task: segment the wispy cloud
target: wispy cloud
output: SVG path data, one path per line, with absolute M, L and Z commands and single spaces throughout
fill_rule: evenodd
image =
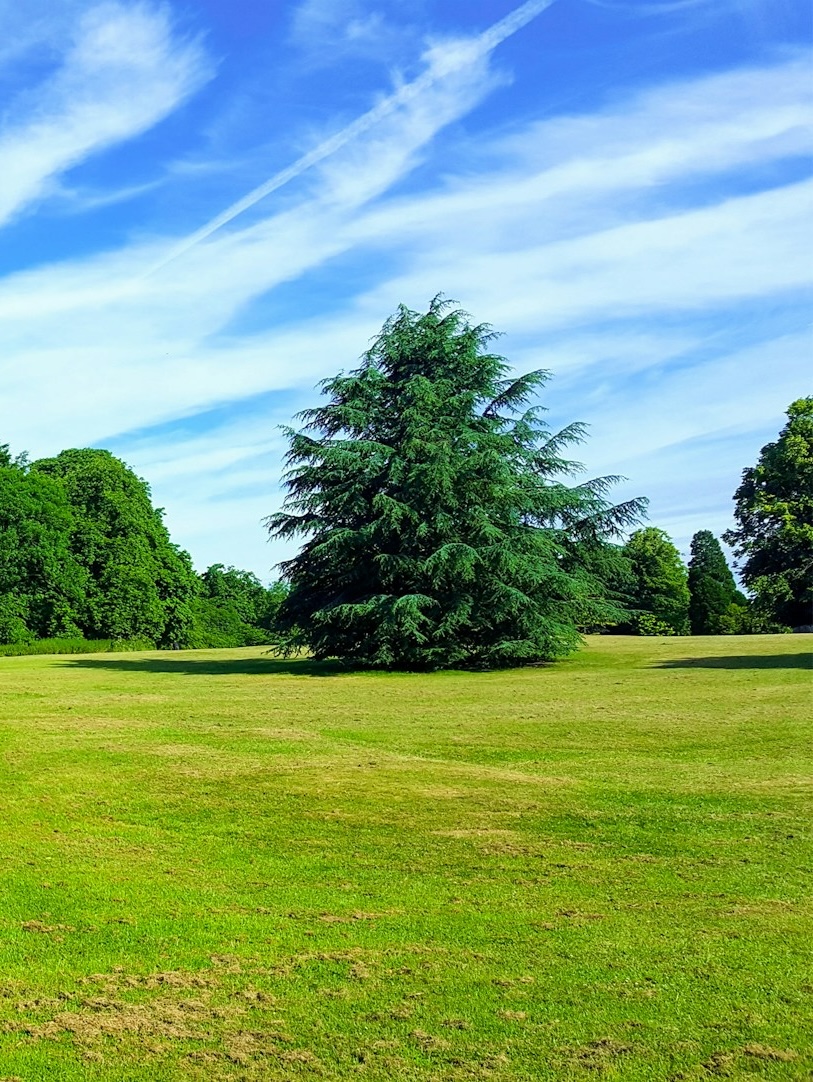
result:
M 626 11 L 641 16 L 651 16 L 666 15 L 694 8 L 705 7 L 711 7 L 718 0 L 655 0 L 632 3 L 627 0 L 586 0 L 592 5 L 614 11 Z
M 130 6 L 112 2 L 91 8 L 79 20 L 71 41 L 56 71 L 30 92 L 9 103 L 0 132 L 0 160 L 4 161 L 0 182 L 0 224 L 49 193 L 49 182 L 89 155 L 141 133 L 169 114 L 211 75 L 211 66 L 199 44 L 174 37 L 167 11 L 142 5 Z
M 71 26 L 75 24 L 87 7 L 87 0 L 60 0 L 60 4 L 54 4 L 52 0 L 27 0 L 24 5 L 15 0 L 0 0 L 0 73 L 18 63 L 33 51 L 56 50 L 69 34 Z
M 385 14 L 380 5 L 374 10 L 360 0 L 303 0 L 293 8 L 290 24 L 290 41 L 307 60 L 310 68 L 333 66 L 349 58 L 368 60 L 385 65 L 404 53 L 405 48 L 416 45 L 418 34 L 417 27 L 403 22 L 394 23 L 391 13 Z
M 400 86 L 359 117 L 225 209 L 175 247 L 148 273 L 152 273 L 182 255 L 271 194 L 375 129 L 399 111 L 404 110 L 408 121 L 410 107 L 418 106 L 437 85 L 455 79 L 458 85 L 475 86 L 473 77 L 484 75 L 484 62 L 498 46 L 551 6 L 554 0 L 527 0 L 510 14 L 477 36 L 438 43 L 428 50 L 424 70 L 417 78 Z M 448 108 L 442 111 L 443 120 L 436 126 L 440 128 L 449 119 Z M 470 93 L 469 98 L 472 102 L 477 96 Z M 486 86 L 481 89 L 481 94 L 488 90 Z
M 315 382 L 322 373 L 319 359 L 342 342 L 342 335 L 326 327 L 314 335 L 275 335 L 274 350 L 283 363 L 268 365 L 268 336 L 257 343 L 236 337 L 220 342 L 211 341 L 250 299 L 321 264 L 354 244 L 344 230 L 362 206 L 379 196 L 414 166 L 420 153 L 445 125 L 470 110 L 492 87 L 486 53 L 472 53 L 472 63 L 462 67 L 435 46 L 432 63 L 446 75 L 424 81 L 420 93 L 403 94 L 399 108 L 381 111 L 377 120 L 335 149 L 298 205 L 239 230 L 187 246 L 186 256 L 146 280 L 138 276 L 144 266 L 154 265 L 159 252 L 166 263 L 167 243 L 159 239 L 89 258 L 9 276 L 0 284 L 1 341 L 8 355 L 25 356 L 44 376 L 35 389 L 22 374 L 15 390 L 26 418 L 27 444 L 79 427 L 90 440 L 111 435 L 107 417 L 115 416 L 120 429 L 139 427 L 219 401 L 287 385 L 294 370 L 298 381 Z M 92 399 L 77 394 L 79 415 L 63 412 L 68 371 L 72 389 L 94 386 Z M 358 351 L 358 338 L 348 332 L 346 349 L 351 356 Z M 322 353 L 312 353 L 315 342 L 322 342 Z M 362 342 L 376 329 L 373 323 L 364 333 Z M 450 46 L 459 57 L 459 41 Z M 157 376 L 162 392 L 155 394 Z
M 498 160 L 491 174 L 447 179 L 445 190 L 364 208 L 414 165 L 414 156 L 446 122 L 473 105 L 484 76 L 475 68 L 463 82 L 433 84 L 412 106 L 337 154 L 299 205 L 203 243 L 153 281 L 134 282 L 137 270 L 166 249 L 163 241 L 7 278 L 0 289 L 3 336 L 7 349 L 77 351 L 94 367 L 105 353 L 122 378 L 122 398 L 133 400 L 126 373 L 155 365 L 154 352 L 161 347 L 160 379 L 166 383 L 178 368 L 177 392 L 188 410 L 228 395 L 232 379 L 235 398 L 263 387 L 301 383 L 319 375 L 319 349 L 314 347 L 314 363 L 278 370 L 270 360 L 258 381 L 240 382 L 238 354 L 254 372 L 256 356 L 272 338 L 292 350 L 288 331 L 248 341 L 233 332 L 228 343 L 203 345 L 225 327 L 247 301 L 348 251 L 385 250 L 398 258 L 379 286 L 359 298 L 347 317 L 370 331 L 398 299 L 418 304 L 440 286 L 515 333 L 570 325 L 583 334 L 585 319 L 687 308 L 695 309 L 804 284 L 811 277 L 802 215 L 811 191 L 806 183 L 715 201 L 700 209 L 660 215 L 663 183 L 709 167 L 697 149 L 721 135 L 720 104 L 711 105 L 704 116 L 687 110 L 682 128 L 671 125 L 670 139 L 657 169 L 656 205 L 639 198 L 653 187 L 653 164 L 659 160 L 658 146 L 649 140 L 659 112 L 649 97 L 587 122 L 573 119 L 569 137 L 559 130 L 560 154 L 550 168 L 529 158 L 522 139 L 495 142 L 489 153 Z M 779 156 L 798 149 L 795 135 L 801 114 L 781 99 L 767 145 L 753 114 L 770 111 L 765 88 L 782 86 L 799 71 L 796 60 L 753 79 L 754 97 L 736 112 L 727 154 L 720 139 L 715 167 L 724 169 L 753 155 L 757 144 Z M 649 118 L 612 166 L 606 147 L 576 138 L 580 125 L 620 129 L 625 114 L 633 131 L 642 113 Z M 604 229 L 621 183 L 638 194 L 638 219 Z M 700 98 L 707 87 L 676 84 L 669 94 L 658 94 L 667 119 L 676 102 Z M 168 414 L 181 404 L 174 394 L 161 397 Z M 224 348 L 231 358 L 228 375 L 217 373 Z M 184 386 L 190 365 L 199 372 L 193 388 Z M 151 413 L 142 423 L 155 420 L 158 405 L 150 391 Z M 301 328 L 304 339 L 314 336 L 310 319 Z M 531 127 L 528 140 L 547 137 Z M 559 238 L 563 220 L 572 235 Z M 487 222 L 472 233 L 471 221 Z
M 505 352 L 521 369 L 539 365 L 561 373 L 552 388 L 553 421 L 583 417 L 594 424 L 587 457 L 594 469 L 631 475 L 630 495 L 658 488 L 656 521 L 686 529 L 708 510 L 679 483 L 656 481 L 653 463 L 698 477 L 698 440 L 726 447 L 725 464 L 737 457 L 731 433 L 758 432 L 802 387 L 806 340 L 798 326 L 798 295 L 812 283 L 807 223 L 813 185 L 801 179 L 812 136 L 806 59 L 787 53 L 766 63 L 664 84 L 599 105 L 583 114 L 500 125 L 480 129 L 476 142 L 445 134 L 501 84 L 490 59 L 496 43 L 547 5 L 525 5 L 484 35 L 436 41 L 424 58 L 423 74 L 383 98 L 369 112 L 180 241 L 164 227 L 113 250 L 29 269 L 0 280 L 0 357 L 6 358 L 4 440 L 42 454 L 76 442 L 110 443 L 150 479 L 175 534 L 203 562 L 224 558 L 263 570 L 279 553 L 264 551 L 258 522 L 278 493 L 281 444 L 273 426 L 312 400 L 317 380 L 350 365 L 398 302 L 420 307 L 440 289 L 508 333 Z M 123 80 L 157 82 L 150 117 L 182 101 L 208 70 L 199 46 L 178 41 L 167 20 L 150 9 L 104 8 L 115 26 L 125 15 L 150 28 L 153 62 Z M 61 91 L 67 69 L 84 72 L 93 64 L 77 43 L 37 98 L 52 119 L 87 99 Z M 64 157 L 18 187 L 17 211 L 72 162 Z M 15 134 L 24 146 L 38 130 L 38 111 L 17 106 Z M 342 303 L 320 305 L 304 287 L 329 279 Z M 143 129 L 141 98 L 120 137 Z M 108 104 L 107 76 L 82 84 Z M 277 318 L 253 318 L 282 293 Z M 90 21 L 78 36 L 106 47 Z M 96 136 L 77 154 L 88 154 L 114 136 Z M 178 171 L 172 181 L 182 189 L 199 181 Z M 794 314 L 789 321 L 763 314 L 784 306 Z M 116 59 L 105 70 L 119 78 Z

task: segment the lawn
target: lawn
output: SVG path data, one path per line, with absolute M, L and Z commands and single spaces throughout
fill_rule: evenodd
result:
M 0 1079 L 33 1082 L 217 1080 L 580 1080 L 810 1079 L 813 1066 L 813 921 L 811 636 L 691 639 L 592 638 L 575 658 L 550 666 L 499 673 L 414 675 L 342 674 L 310 663 L 273 660 L 258 650 L 0 658 Z

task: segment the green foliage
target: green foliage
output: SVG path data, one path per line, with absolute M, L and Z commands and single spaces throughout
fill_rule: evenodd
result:
M 75 524 L 72 509 L 62 486 L 51 478 L 25 469 L 24 455 L 12 460 L 6 448 L 0 449 L 0 498 L 0 642 L 17 643 L 43 636 L 79 634 L 79 610 L 87 582 L 86 573 L 72 553 L 72 536 Z
M 276 580 L 267 588 L 264 612 L 259 624 L 268 630 L 276 632 L 278 628 L 279 614 L 282 605 L 290 591 L 289 585 L 282 580 Z
M 762 616 L 781 625 L 800 626 L 813 624 L 813 396 L 796 400 L 788 409 L 788 422 L 779 435 L 778 441 L 763 446 L 756 466 L 744 470 L 741 483 L 734 496 L 737 527 L 723 535 L 738 557 L 743 583 L 755 594 L 755 607 Z
M 231 604 L 241 620 L 249 626 L 269 630 L 273 628 L 279 607 L 287 592 L 287 588 L 280 582 L 273 583 L 270 587 L 265 587 L 253 573 L 215 563 L 200 576 L 203 590 L 203 596 L 218 602 Z
M 624 616 L 601 582 L 578 557 L 579 545 L 597 545 L 640 516 L 642 500 L 613 507 L 606 500 L 612 477 L 573 486 L 561 480 L 578 467 L 561 453 L 584 436 L 577 423 L 553 435 L 530 404 L 548 377 L 540 371 L 513 378 L 504 359 L 487 350 L 494 335 L 488 326 L 471 326 L 463 314 L 437 297 L 424 315 L 402 307 L 387 321 L 357 370 L 323 382 L 328 403 L 302 413 L 303 429 L 290 430 L 285 508 L 266 521 L 273 536 L 306 538 L 299 555 L 282 565 L 292 590 L 280 608 L 280 624 L 317 658 L 334 657 L 372 667 L 426 669 L 472 665 L 510 665 L 564 656 L 578 646 L 580 627 L 609 623 Z
M 0 444 L 0 468 L 17 468 L 21 470 L 25 469 L 29 461 L 29 457 L 27 453 L 23 452 L 15 456 L 12 455 L 8 444 Z
M 654 527 L 647 527 L 634 532 L 624 547 L 624 552 L 631 564 L 635 585 L 635 607 L 638 612 L 633 628 L 640 634 L 687 634 L 689 629 L 689 591 L 686 571 L 678 551 L 665 532 Z M 672 631 L 641 630 L 654 627 L 668 628 Z M 655 622 L 646 618 L 645 613 L 655 617 Z
M 585 633 L 605 632 L 619 624 L 627 626 L 629 618 L 629 610 L 635 605 L 636 583 L 631 562 L 620 544 L 595 540 L 578 542 L 570 546 L 567 566 L 576 571 L 584 571 L 600 584 L 606 597 L 616 606 L 617 611 L 609 619 L 597 620 L 589 608 L 579 622 L 580 630 Z
M 192 648 L 230 648 L 253 645 L 269 644 L 272 638 L 268 631 L 245 622 L 242 618 L 234 602 L 202 597 L 192 602 L 193 624 L 185 644 Z
M 32 641 L 34 637 L 26 622 L 26 607 L 24 599 L 18 595 L 12 594 L 0 595 L 0 644 L 10 644 L 23 645 Z
M 122 462 L 103 449 L 69 450 L 29 465 L 27 455 L 12 456 L 7 445 L 0 445 L 0 641 L 17 653 L 126 648 L 245 646 L 272 642 L 275 617 L 286 590 L 280 583 L 266 589 L 253 574 L 216 563 L 200 577 L 193 572 L 188 555 L 172 544 L 159 509 L 153 508 L 149 487 Z
M 210 648 L 232 648 L 246 645 L 246 633 L 249 629 L 240 616 L 232 602 L 222 602 L 206 597 L 198 597 L 192 603 L 193 621 L 187 644 L 193 649 Z
M 0 657 L 32 655 L 65 655 L 127 652 L 149 650 L 154 646 L 145 640 L 113 640 L 109 639 L 91 640 L 80 638 L 45 638 L 0 644 Z
M 691 634 L 696 635 L 741 633 L 736 629 L 741 620 L 735 600 L 738 591 L 720 544 L 709 530 L 696 532 L 691 543 L 691 556 L 688 568 L 688 584 L 690 596 L 689 611 Z
M 723 613 L 719 614 L 716 619 L 717 631 L 712 633 L 723 635 L 737 635 L 754 633 L 749 605 L 731 602 Z
M 268 644 L 274 640 L 273 632 L 279 607 L 287 591 L 283 584 L 277 583 L 266 589 L 253 573 L 220 564 L 211 565 L 200 577 L 200 594 L 193 603 L 193 627 L 188 637 L 188 644 L 193 647 L 221 648 Z
M 637 635 L 649 637 L 675 636 L 677 633 L 674 627 L 651 612 L 642 611 L 635 614 L 632 625 Z
M 188 555 L 172 544 L 162 518 L 162 512 L 152 506 L 149 486 L 108 451 L 93 449 L 73 449 L 31 464 L 30 475 L 59 482 L 73 513 L 72 554 L 86 576 L 77 622 L 83 634 L 90 638 L 143 639 L 159 646 L 186 642 L 192 623 L 191 602 L 198 588 Z

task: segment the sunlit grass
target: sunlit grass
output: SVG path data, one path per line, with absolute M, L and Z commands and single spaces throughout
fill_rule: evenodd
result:
M 344 674 L 306 662 L 280 662 L 252 650 L 0 659 L 0 876 L 0 1079 L 53 1080 L 513 1079 L 808 1079 L 813 1065 L 811 850 L 811 640 L 809 635 L 718 639 L 593 639 L 579 656 L 553 666 L 502 673 L 414 675 Z

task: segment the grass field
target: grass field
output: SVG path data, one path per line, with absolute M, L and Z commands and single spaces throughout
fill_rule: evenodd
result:
M 341 674 L 303 662 L 280 662 L 254 650 L 0 659 L 0 1080 L 358 1080 L 803 1079 L 813 1078 L 813 917 L 811 636 L 714 639 L 593 638 L 577 657 L 548 667 L 490 674 Z

